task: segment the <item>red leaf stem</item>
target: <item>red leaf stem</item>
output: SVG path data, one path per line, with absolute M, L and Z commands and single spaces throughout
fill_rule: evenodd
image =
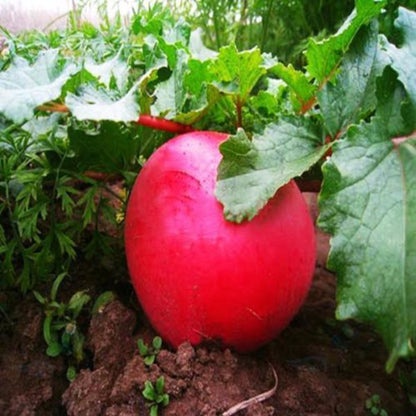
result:
M 178 133 L 177 134 L 195 131 L 195 130 L 192 126 L 186 125 L 168 120 L 148 115 L 140 115 L 136 123 L 140 125 L 146 126 L 155 129 L 174 133 Z M 37 107 L 38 111 L 57 112 L 62 112 L 69 113 L 68 107 L 64 104 L 50 102 L 43 105 Z
M 195 131 L 195 129 L 191 126 L 182 124 L 161 118 L 156 117 L 148 115 L 140 115 L 136 123 L 140 125 L 148 127 L 159 130 L 175 133 L 185 133 Z

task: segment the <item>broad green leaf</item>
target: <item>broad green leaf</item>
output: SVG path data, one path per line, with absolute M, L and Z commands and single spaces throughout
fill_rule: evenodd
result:
M 202 62 L 189 58 L 188 54 L 182 49 L 178 49 L 177 53 L 176 66 L 168 80 L 162 82 L 157 85 L 154 94 L 156 101 L 152 108 L 152 114 L 174 120 L 184 124 L 192 124 L 197 121 L 218 98 L 218 94 L 216 90 L 207 83 L 211 80 L 211 74 L 208 67 L 208 63 Z
M 162 62 L 157 66 L 153 67 L 140 76 L 139 80 L 137 81 L 138 93 L 138 99 L 139 103 L 140 113 L 147 114 L 151 112 L 151 107 L 152 97 L 147 91 L 148 84 L 153 81 L 157 78 L 157 74 L 159 70 L 167 65 L 167 62 Z
M 147 71 L 155 67 L 160 67 L 165 66 L 170 68 L 169 61 L 175 60 L 175 57 L 167 56 L 166 51 L 162 51 L 161 47 L 160 47 L 158 38 L 152 35 L 147 35 L 144 41 L 143 49 L 142 53 L 146 71 Z M 176 54 L 176 49 L 174 46 L 173 49 Z
M 99 78 L 91 73 L 87 70 L 85 68 L 81 68 L 66 81 L 62 89 L 61 98 L 64 101 L 68 93 L 77 93 L 78 90 L 88 84 L 93 85 L 98 87 L 100 84 Z
M 75 95 L 69 92 L 66 98 L 66 104 L 75 118 L 79 120 L 94 120 L 96 121 L 107 120 L 123 122 L 132 122 L 137 121 L 139 114 L 139 105 L 136 98 L 136 94 L 137 86 L 135 86 L 124 96 L 118 99 L 113 98 L 108 91 L 101 89 L 96 89 L 91 86 L 87 86 L 81 90 L 80 95 Z
M 386 130 L 391 137 L 403 136 L 412 132 L 416 127 L 416 114 L 407 97 L 406 91 L 401 83 L 397 81 L 398 74 L 389 66 L 385 68 L 381 77 L 377 78 L 377 114 L 380 119 L 384 120 Z
M 37 138 L 42 135 L 44 135 L 58 128 L 62 127 L 62 132 L 66 129 L 62 126 L 59 126 L 59 122 L 61 118 L 61 114 L 57 113 L 54 113 L 48 116 L 34 118 L 25 123 L 21 128 L 29 133 L 30 133 L 33 138 Z
M 79 169 L 84 170 L 95 170 L 103 172 L 118 172 L 126 167 L 136 156 L 139 144 L 138 139 L 133 130 L 122 124 L 109 121 L 103 121 L 95 128 L 86 128 L 82 125 L 72 125 L 68 127 L 68 135 L 71 147 L 74 150 Z
M 258 95 L 251 97 L 249 101 L 251 108 L 255 109 L 266 116 L 275 116 L 278 110 L 278 104 L 277 95 L 271 93 L 266 91 L 260 91 Z
M 168 80 L 162 82 L 157 85 L 154 94 L 156 101 L 152 108 L 152 113 L 158 116 L 164 116 L 171 119 L 181 112 L 181 110 L 184 105 L 186 98 L 186 93 L 183 87 L 183 80 L 187 67 L 188 56 L 186 52 L 182 50 L 178 50 L 177 53 L 178 54 L 176 66 Z
M 218 170 L 218 180 L 216 188 L 216 196 L 224 207 L 224 215 L 229 220 L 240 222 L 246 219 L 252 219 L 266 204 L 268 200 L 274 196 L 277 190 L 291 179 L 302 174 L 318 161 L 322 157 L 326 150 L 320 130 L 309 118 L 282 118 L 278 123 L 269 125 L 262 134 L 254 135 L 252 142 L 248 139 L 243 130 L 239 130 L 236 135 L 231 137 L 219 146 L 223 157 Z
M 390 354 L 386 367 L 390 372 L 400 357 L 408 356 L 415 353 L 413 344 L 416 338 L 416 146 L 416 139 L 409 139 L 399 144 L 393 142 L 388 132 L 387 121 L 376 116 L 370 123 L 350 127 L 346 138 L 335 143 L 332 157 L 323 165 L 324 180 L 320 198 L 320 226 L 332 236 L 328 266 L 338 274 L 337 295 L 338 305 L 336 313 L 339 319 L 353 318 L 372 324 L 382 336 Z
M 401 47 L 397 47 L 387 41 L 384 36 L 381 40 L 383 47 L 391 60 L 391 65 L 397 72 L 399 76 L 399 79 L 403 84 L 409 95 L 414 107 L 416 108 L 416 23 L 416 12 L 400 7 L 399 10 L 399 15 L 395 22 L 396 28 L 402 33 L 403 41 Z
M 345 53 L 353 39 L 361 27 L 369 22 L 379 14 L 386 2 L 385 0 L 356 0 L 355 9 L 347 20 L 337 33 L 322 41 L 310 40 L 308 46 L 306 53 L 308 64 L 307 68 L 310 75 L 318 80 L 319 84 L 331 78 L 339 63 L 344 53 Z
M 191 32 L 189 43 L 189 49 L 192 57 L 201 61 L 204 61 L 216 58 L 219 53 L 210 49 L 209 49 L 203 44 L 202 37 L 203 32 L 201 28 L 199 28 Z
M 17 57 L 8 70 L 0 73 L 0 112 L 16 123 L 20 123 L 27 119 L 33 117 L 35 108 L 49 101 L 56 99 L 60 97 L 62 88 L 66 82 L 77 69 L 74 65 L 67 65 L 62 68 L 57 51 L 52 49 L 41 53 L 35 63 L 31 65 L 23 58 Z
M 376 103 L 376 75 L 379 75 L 380 71 L 377 58 L 378 54 L 378 32 L 375 24 L 368 28 L 363 28 L 354 40 L 348 52 L 343 58 L 339 73 L 336 77 L 334 83 L 327 83 L 318 94 L 318 100 L 324 122 L 331 136 L 334 137 L 342 131 L 346 129 L 349 125 L 358 121 L 375 109 Z
M 266 73 L 266 69 L 263 65 L 264 61 L 259 48 L 255 48 L 247 51 L 239 52 L 234 44 L 221 48 L 218 56 L 213 65 L 213 71 L 215 82 L 213 83 L 222 93 L 229 94 L 234 97 L 234 101 L 238 101 L 243 104 L 252 90 L 259 80 L 261 76 Z
M 262 57 L 263 61 L 262 65 L 266 70 L 270 70 L 277 66 L 279 62 L 277 58 L 278 57 L 276 57 L 269 53 L 262 53 Z
M 189 44 L 189 41 L 191 33 L 191 29 L 189 25 L 183 18 L 179 18 L 172 26 L 168 25 L 163 28 L 163 39 L 166 43 L 170 44 L 179 45 L 185 46 Z
M 308 104 L 309 101 L 313 99 L 317 88 L 312 84 L 304 73 L 298 70 L 294 69 L 290 63 L 287 67 L 281 63 L 279 63 L 272 67 L 269 72 L 272 74 L 277 76 L 285 82 L 290 88 L 293 92 L 299 104 L 298 106 L 299 108 Z
M 107 60 L 102 63 L 96 63 L 91 57 L 87 58 L 84 65 L 86 70 L 99 79 L 106 87 L 110 87 L 110 82 L 113 76 L 116 81 L 117 86 L 120 91 L 124 91 L 128 79 L 129 69 L 128 64 L 120 59 L 121 51 L 120 49 L 119 53 L 112 58 Z

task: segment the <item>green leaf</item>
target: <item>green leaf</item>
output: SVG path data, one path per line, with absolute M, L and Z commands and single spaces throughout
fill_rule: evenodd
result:
M 58 113 L 54 113 L 49 116 L 43 117 L 34 118 L 25 123 L 22 127 L 22 129 L 30 133 L 33 138 L 37 138 L 63 126 L 60 126 L 58 124 L 62 116 Z
M 53 315 L 51 314 L 47 314 L 44 320 L 43 325 L 43 335 L 45 342 L 49 345 L 53 342 L 54 338 L 51 331 L 51 326 L 53 318 Z
M 188 55 L 184 50 L 178 49 L 177 54 L 176 65 L 169 79 L 159 83 L 156 87 L 154 94 L 156 101 L 152 108 L 152 114 L 174 120 L 184 124 L 191 124 L 198 120 L 212 103 L 216 101 L 218 95 L 215 90 L 206 86 L 212 77 L 208 67 L 208 63 L 202 63 L 196 60 L 190 60 Z
M 46 302 L 46 299 L 38 292 L 34 290 L 33 293 L 33 294 L 38 302 L 42 304 L 43 306 Z
M 408 100 L 407 95 L 402 84 L 397 79 L 397 73 L 389 66 L 385 68 L 382 76 L 377 79 L 377 114 L 380 119 L 384 120 L 385 126 L 388 133 L 391 137 L 407 135 L 416 129 L 416 115 Z
M 324 145 L 322 136 L 318 128 L 309 118 L 282 118 L 278 123 L 269 125 L 262 134 L 255 135 L 251 142 L 242 130 L 221 144 L 220 148 L 223 158 L 219 166 L 218 175 L 218 180 L 215 193 L 220 202 L 224 205 L 224 215 L 229 220 L 240 222 L 246 219 L 252 219 L 266 204 L 268 200 L 274 196 L 277 190 L 291 179 L 302 174 L 318 161 L 328 148 Z
M 325 81 L 330 78 L 353 39 L 361 27 L 369 22 L 379 14 L 386 2 L 385 0 L 356 0 L 356 5 L 355 9 L 347 20 L 337 33 L 322 41 L 310 40 L 308 46 L 306 54 L 308 62 L 307 70 L 311 76 L 315 78 L 320 82 Z
M 163 29 L 163 40 L 167 43 L 176 45 L 177 47 L 181 46 L 185 46 L 189 44 L 190 35 L 191 33 L 191 29 L 188 23 L 181 17 L 172 25 L 166 25 Z
M 114 77 L 117 86 L 120 91 L 124 90 L 128 80 L 129 68 L 126 62 L 122 61 L 120 57 L 121 55 L 121 49 L 118 54 L 102 63 L 97 63 L 90 57 L 86 59 L 85 65 L 85 69 L 100 80 L 106 87 L 110 87 L 110 83 L 112 78 Z
M 150 416 L 157 416 L 158 414 L 158 405 L 156 404 L 157 405 L 152 405 L 150 409 Z
M 339 73 L 335 79 L 335 84 L 327 83 L 322 90 L 318 94 L 318 100 L 323 118 L 326 126 L 331 136 L 334 137 L 345 129 L 351 124 L 356 122 L 363 118 L 374 110 L 376 105 L 376 76 L 379 75 L 382 69 L 378 65 L 377 54 L 378 48 L 378 34 L 377 27 L 375 24 L 368 28 L 363 28 L 354 40 L 348 52 L 343 58 Z
M 50 296 L 51 300 L 54 301 L 56 300 L 57 294 L 59 287 L 63 280 L 67 275 L 67 274 L 65 271 L 57 276 L 52 285 Z
M 388 371 L 392 371 L 398 358 L 414 354 L 413 343 L 416 337 L 416 180 L 416 139 L 409 139 L 399 144 L 394 144 L 388 133 L 387 121 L 377 117 L 368 124 L 350 127 L 347 137 L 334 145 L 332 157 L 323 166 L 324 180 L 320 198 L 320 226 L 332 236 L 328 266 L 337 273 L 337 318 L 342 319 L 354 318 L 372 324 L 382 336 L 390 354 L 386 367 Z
M 102 312 L 106 305 L 107 305 L 112 302 L 116 299 L 116 295 L 111 291 L 106 291 L 101 294 L 96 300 L 93 306 L 91 314 L 94 315 Z
M 77 375 L 77 372 L 75 367 L 73 366 L 69 366 L 66 373 L 66 377 L 69 382 L 70 382 L 74 381 Z
M 75 241 L 59 226 L 56 226 L 54 230 L 55 232 L 55 236 L 58 242 L 59 247 L 62 254 L 66 254 L 72 259 L 76 257 L 76 250 L 75 252 L 76 245 Z
M 139 338 L 137 341 L 137 343 L 140 355 L 142 356 L 146 356 L 148 354 L 149 350 L 148 346 L 144 343 L 143 339 Z
M 70 350 L 69 349 L 71 344 L 71 339 L 72 335 L 68 332 L 67 333 L 67 329 L 62 333 L 61 338 L 61 344 L 63 348 L 66 352 Z M 66 323 L 65 325 L 65 329 L 67 327 Z M 76 327 L 74 326 L 73 326 L 74 328 Z
M 147 380 L 145 383 L 145 387 L 143 391 L 142 392 L 144 398 L 150 401 L 154 401 L 156 398 L 156 396 L 154 388 L 152 383 L 150 382 L 152 381 Z
M 381 38 L 382 45 L 391 60 L 391 65 L 397 72 L 399 76 L 399 79 L 403 84 L 413 104 L 414 108 L 416 108 L 416 31 L 416 12 L 400 7 L 398 17 L 395 22 L 396 28 L 402 33 L 403 41 L 401 47 L 397 47 L 394 45 L 389 43 L 385 37 Z
M 157 350 L 160 350 L 162 346 L 162 338 L 158 336 L 156 336 L 155 338 L 154 336 L 152 343 L 153 347 Z
M 160 395 L 162 395 L 164 391 L 164 381 L 165 381 L 163 376 L 160 376 L 157 380 L 155 385 L 157 394 Z
M 80 363 L 84 358 L 84 351 L 85 337 L 78 330 L 73 334 L 72 338 L 73 346 L 73 350 L 72 352 L 75 359 L 77 363 Z
M 191 32 L 189 44 L 189 48 L 191 56 L 201 61 L 204 61 L 216 58 L 218 56 L 218 52 L 209 49 L 203 44 L 202 37 L 203 32 L 201 28 L 197 28 L 197 29 Z
M 78 291 L 71 297 L 68 303 L 68 309 L 72 311 L 74 316 L 72 317 L 77 318 L 80 313 L 82 309 L 90 300 L 91 299 L 89 295 L 88 295 L 83 291 Z
M 136 98 L 136 94 L 137 86 L 135 85 L 126 95 L 121 98 L 115 98 L 107 91 L 103 89 L 96 89 L 91 86 L 87 86 L 80 90 L 80 95 L 76 95 L 68 93 L 65 101 L 73 116 L 79 120 L 93 120 L 97 121 L 108 120 L 120 122 L 136 122 L 139 116 L 139 105 Z
M 287 67 L 282 64 L 283 63 L 279 63 L 272 67 L 269 72 L 283 80 L 292 90 L 299 104 L 298 107 L 301 107 L 307 105 L 309 101 L 313 99 L 316 92 L 317 88 L 312 84 L 304 73 L 293 68 L 293 67 L 290 63 Z
M 146 366 L 151 366 L 155 361 L 155 356 L 153 353 L 152 355 L 146 356 L 143 361 Z
M 181 112 L 182 108 L 184 105 L 186 97 L 186 93 L 183 87 L 183 79 L 187 66 L 188 56 L 186 52 L 182 50 L 178 50 L 177 53 L 178 54 L 176 66 L 173 71 L 169 79 L 158 84 L 156 87 L 154 94 L 156 101 L 152 108 L 152 113 L 158 116 L 164 116 L 168 118 L 172 118 Z
M 158 65 L 153 67 L 143 74 L 141 76 L 137 82 L 138 90 L 140 113 L 147 114 L 151 112 L 151 107 L 152 97 L 148 93 L 147 88 L 149 83 L 153 81 L 157 78 L 157 74 L 160 69 L 167 65 L 163 62 Z
M 252 96 L 248 102 L 251 112 L 254 109 L 259 113 L 266 117 L 270 117 L 275 118 L 275 116 L 278 111 L 278 102 L 277 95 L 271 93 L 267 91 L 260 91 L 256 96 Z M 258 117 L 255 114 L 254 117 Z
M 169 396 L 168 394 L 164 394 L 162 397 L 162 402 L 161 402 L 164 407 L 165 407 L 169 404 L 170 400 Z
M 2 113 L 16 123 L 20 123 L 27 119 L 32 118 L 36 107 L 50 101 L 60 97 L 62 88 L 65 83 L 77 69 L 74 65 L 68 65 L 60 69 L 58 50 L 52 49 L 40 53 L 38 58 L 32 66 L 23 58 L 17 57 L 8 70 L 4 72 L 0 72 L 0 113 Z
M 259 80 L 261 76 L 266 73 L 266 69 L 263 65 L 263 59 L 259 47 L 246 51 L 239 52 L 234 44 L 231 45 L 221 48 L 218 56 L 213 65 L 213 70 L 215 82 L 213 83 L 222 93 L 229 94 L 233 97 L 234 101 L 238 101 L 243 104 L 252 90 Z
M 51 357 L 56 357 L 60 355 L 63 351 L 62 345 L 57 342 L 51 342 L 53 343 L 49 344 L 47 350 L 46 349 L 46 354 Z
M 91 129 L 87 129 L 82 125 L 75 125 L 75 123 L 68 127 L 68 135 L 71 146 L 77 157 L 77 162 L 80 169 L 85 170 L 95 170 L 103 172 L 118 172 L 129 166 L 131 162 L 136 156 L 139 144 L 134 130 L 127 127 L 122 124 L 109 121 L 103 121 L 96 127 Z

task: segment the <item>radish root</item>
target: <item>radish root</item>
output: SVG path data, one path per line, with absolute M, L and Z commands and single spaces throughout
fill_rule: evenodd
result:
M 273 374 L 275 382 L 273 387 L 269 390 L 265 392 L 255 396 L 247 400 L 241 402 L 235 405 L 223 413 L 222 412 L 222 416 L 231 416 L 244 409 L 254 404 L 259 403 L 268 399 L 272 397 L 275 393 L 277 389 L 278 385 L 278 377 L 274 367 L 270 364 Z

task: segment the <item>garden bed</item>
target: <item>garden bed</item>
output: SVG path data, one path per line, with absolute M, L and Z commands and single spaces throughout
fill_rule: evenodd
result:
M 185 343 L 175 352 L 164 346 L 151 367 L 145 366 L 137 346 L 137 339 L 142 338 L 149 344 L 155 335 L 140 309 L 128 280 L 126 270 L 112 259 L 98 265 L 86 262 L 79 263 L 76 270 L 64 282 L 60 293 L 69 295 L 77 290 L 87 289 L 93 297 L 111 288 L 117 295 L 117 299 L 82 324 L 87 335 L 87 357 L 75 381 L 71 384 L 65 379 L 66 367 L 65 358 L 51 358 L 46 355 L 42 332 L 42 309 L 30 293 L 24 297 L 12 291 L 1 293 L 1 303 L 9 306 L 7 319 L 2 321 L 0 349 L 0 414 L 6 416 L 46 415 L 119 416 L 148 415 L 148 409 L 142 393 L 146 379 L 154 382 L 162 374 L 165 378 L 165 391 L 170 395 L 170 404 L 159 413 L 164 416 L 203 415 L 220 415 L 233 405 L 271 389 L 274 384 L 273 367 L 278 375 L 278 388 L 271 398 L 238 413 L 242 415 L 317 416 L 343 415 L 347 416 L 371 414 L 366 408 L 366 401 L 377 394 L 382 399 L 378 408 L 386 410 L 389 416 L 414 415 L 401 382 L 409 370 L 405 361 L 400 363 L 392 375 L 386 374 L 384 367 L 387 354 L 379 337 L 369 327 L 355 323 L 336 322 L 334 318 L 335 298 L 335 276 L 324 267 L 328 246 L 326 236 L 318 234 L 318 258 L 313 285 L 306 302 L 291 324 L 280 336 L 257 352 L 249 355 L 236 354 L 213 343 L 194 348 Z

